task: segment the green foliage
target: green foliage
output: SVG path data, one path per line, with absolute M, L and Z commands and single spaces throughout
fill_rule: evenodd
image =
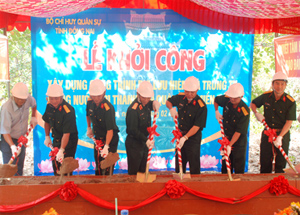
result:
M 31 33 L 28 29 L 24 32 L 20 32 L 15 29 L 7 33 L 8 40 L 9 56 L 9 61 L 10 83 L 10 90 L 14 85 L 15 83 L 20 82 L 24 82 L 28 87 L 30 91 L 32 82 L 31 75 Z M 5 82 L 0 82 L 0 90 L 1 88 L 0 96 L 1 100 L 0 101 L 1 106 L 8 98 L 8 87 L 9 85 Z

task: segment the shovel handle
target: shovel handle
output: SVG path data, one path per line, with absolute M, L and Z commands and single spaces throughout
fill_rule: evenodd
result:
M 228 148 L 224 147 L 225 149 L 224 151 L 225 155 L 225 159 L 226 165 L 228 176 L 230 181 L 234 181 L 233 180 L 231 173 L 231 169 L 228 156 L 227 149 Z M 219 122 L 221 130 L 222 138 L 226 137 L 225 136 L 224 131 L 223 124 L 222 120 L 219 120 Z
M 281 146 L 278 147 L 278 148 L 288 163 L 293 170 L 296 174 L 299 174 L 297 170 L 296 170 L 294 166 L 289 159 L 287 155 Z
M 279 146 L 278 148 L 279 150 L 282 154 L 288 163 L 289 165 L 293 170 L 296 174 L 299 174 L 294 165 L 292 164 L 287 155 L 283 149 L 282 146 Z M 264 118 L 262 121 L 262 122 L 267 130 L 268 130 L 270 129 L 265 120 Z
M 26 138 L 27 138 L 29 134 L 32 130 L 33 129 L 33 125 L 31 123 L 25 135 L 23 136 Z M 8 163 L 8 164 L 12 164 L 14 160 L 17 156 L 16 152 L 15 154 L 13 154 L 11 158 Z M 22 145 L 26 146 L 25 145 L 23 142 L 20 142 L 17 146 L 17 151 L 21 149 Z

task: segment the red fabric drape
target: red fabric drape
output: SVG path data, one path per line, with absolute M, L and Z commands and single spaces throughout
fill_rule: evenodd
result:
M 166 183 L 164 188 L 142 202 L 136 205 L 132 206 L 119 206 L 118 210 L 126 209 L 132 211 L 149 204 L 160 198 L 166 194 L 171 198 L 175 199 L 180 198 L 187 192 L 198 197 L 214 201 L 230 204 L 236 204 L 244 202 L 249 200 L 269 189 L 270 193 L 277 195 L 281 195 L 288 192 L 296 196 L 300 196 L 300 191 L 294 187 L 290 186 L 287 179 L 283 176 L 276 177 L 269 183 L 257 190 L 248 195 L 246 195 L 238 199 L 234 198 L 223 198 L 215 196 L 194 190 L 175 180 L 170 180 Z M 56 190 L 45 196 L 37 200 L 19 205 L 0 205 L 0 212 L 17 212 L 25 210 L 52 199 L 58 195 L 62 200 L 67 201 L 71 201 L 76 198 L 77 194 L 81 195 L 84 199 L 93 204 L 97 206 L 112 210 L 115 210 L 115 205 L 89 193 L 80 188 L 73 182 L 69 181 L 64 184 L 60 189 Z
M 104 2 L 97 5 L 94 7 L 131 8 L 158 9 L 171 9 L 185 17 L 186 17 L 202 25 L 216 29 L 235 33 L 252 34 L 258 34 L 271 33 L 275 32 L 285 34 L 300 34 L 300 17 L 275 19 L 264 19 L 248 18 L 229 15 L 214 11 L 199 5 L 189 0 L 134 0 L 105 0 Z M 8 31 L 12 30 L 15 26 L 19 31 L 23 31 L 30 27 L 30 17 L 26 16 L 11 14 L 3 12 L 0 12 L 0 28 L 6 27 Z
M 202 25 L 216 29 L 235 33 L 252 34 L 260 34 L 278 32 L 276 33 L 291 34 L 300 34 L 300 17 L 291 18 L 275 19 L 263 19 L 247 18 L 235 16 L 228 15 L 217 12 L 201 6 L 189 0 L 158 0 L 167 5 L 169 9 L 171 9 L 185 17 L 190 19 Z

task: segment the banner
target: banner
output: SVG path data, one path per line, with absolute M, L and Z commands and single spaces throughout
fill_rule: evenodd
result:
M 0 81 L 9 81 L 9 65 L 8 48 L 8 42 L 7 37 L 1 34 L 0 35 Z
M 300 77 L 300 47 L 299 49 L 300 43 L 300 36 L 298 35 L 289 35 L 291 36 L 286 36 L 275 38 L 274 37 L 275 55 L 275 64 L 276 72 L 281 71 L 285 73 L 289 77 Z
M 76 156 L 80 165 L 79 170 L 81 174 L 94 174 L 95 163 L 93 153 L 93 141 L 86 136 L 87 127 L 85 111 L 90 80 L 98 78 L 104 81 L 107 89 L 106 98 L 114 105 L 116 113 L 116 122 L 120 130 L 120 139 L 118 149 L 120 159 L 115 167 L 115 173 L 126 173 L 127 169 L 126 148 L 125 150 L 126 128 L 125 118 L 127 109 L 136 96 L 136 90 L 139 83 L 145 79 L 153 83 L 154 97 L 161 105 L 157 122 L 159 137 L 155 137 L 155 144 L 150 163 L 150 170 L 164 170 L 173 171 L 175 166 L 174 150 L 175 146 L 171 142 L 175 125 L 165 105 L 168 98 L 183 91 L 183 81 L 190 76 L 194 76 L 199 79 L 201 88 L 198 93 L 208 106 L 208 114 L 206 128 L 202 131 L 201 162 L 201 171 L 208 171 L 213 170 L 220 171 L 221 166 L 220 145 L 216 140 L 221 137 L 220 127 L 216 119 L 213 104 L 215 96 L 223 94 L 228 88 L 230 84 L 238 82 L 244 86 L 245 90 L 244 100 L 249 106 L 251 99 L 252 63 L 253 44 L 254 36 L 224 32 L 202 26 L 170 10 L 122 9 L 94 8 L 80 13 L 64 17 L 42 18 L 31 18 L 33 73 L 33 92 L 38 104 L 37 108 L 40 115 L 44 114 L 47 102 L 45 93 L 49 84 L 58 83 L 63 87 L 66 101 L 72 105 L 76 111 L 79 140 Z M 43 145 L 45 136 L 42 122 L 34 131 L 34 175 L 51 175 L 52 167 L 48 156 L 50 149 Z

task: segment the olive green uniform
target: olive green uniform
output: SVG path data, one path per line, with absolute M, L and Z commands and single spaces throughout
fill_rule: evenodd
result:
M 115 110 L 112 104 L 108 100 L 104 98 L 102 102 L 97 106 L 93 100 L 91 99 L 88 100 L 86 108 L 86 114 L 90 119 L 92 123 L 93 131 L 96 140 L 102 140 L 105 145 L 107 130 L 113 130 L 113 136 L 111 141 L 109 145 L 109 152 L 116 152 L 117 150 L 119 140 L 119 136 L 118 134 L 119 130 L 116 124 L 115 115 Z M 109 167 L 104 170 L 101 169 L 99 164 L 104 159 L 100 156 L 100 152 L 96 149 L 94 143 L 94 156 L 96 163 L 95 175 L 103 175 L 101 174 L 109 175 Z M 111 167 L 114 168 L 114 165 Z
M 258 107 L 264 106 L 264 114 L 265 120 L 267 124 L 270 128 L 276 129 L 277 135 L 279 135 L 283 127 L 287 120 L 296 120 L 296 104 L 293 98 L 289 95 L 285 93 L 282 95 L 280 99 L 276 101 L 275 96 L 273 91 L 269 91 L 261 95 L 253 100 L 252 103 Z M 272 144 L 268 141 L 268 136 L 262 132 L 260 151 L 260 160 L 261 166 L 260 173 L 271 173 L 272 171 L 273 151 L 274 149 L 277 155 L 275 161 L 275 173 L 283 173 L 284 167 L 285 169 L 286 161 L 279 150 Z M 288 132 L 283 136 L 282 143 L 282 147 L 288 155 L 290 136 L 290 132 Z
M 200 150 L 202 135 L 202 129 L 206 126 L 207 112 L 207 107 L 203 100 L 197 95 L 189 104 L 188 101 L 183 92 L 179 94 L 173 96 L 167 100 L 174 106 L 172 107 L 177 107 L 178 111 L 178 118 L 179 128 L 183 136 L 194 126 L 200 127 L 196 134 L 195 134 L 185 141 L 185 143 L 181 149 L 182 161 L 183 172 L 186 173 L 186 165 L 189 161 L 190 171 L 191 174 L 200 174 Z M 179 170 L 178 155 L 176 151 L 175 162 L 175 170 L 178 174 Z
M 250 117 L 250 111 L 248 106 L 241 100 L 235 109 L 230 101 L 230 98 L 225 96 L 226 95 L 222 95 L 215 97 L 215 102 L 221 107 L 223 107 L 223 121 L 224 135 L 228 138 L 229 142 L 232 138 L 235 132 L 241 133 L 239 139 L 235 142 L 233 146 L 229 157 L 231 162 L 231 171 L 237 173 L 244 173 L 246 160 L 247 142 L 247 135 Z M 222 173 L 227 173 L 226 162 L 225 160 L 222 160 Z
M 76 123 L 76 117 L 74 108 L 64 100 L 63 101 L 58 107 L 59 108 L 55 108 L 49 103 L 47 104 L 45 113 L 42 118 L 45 122 L 50 124 L 50 128 L 52 132 L 53 142 L 53 147 L 61 148 L 61 140 L 64 133 L 70 133 L 69 141 L 65 149 L 64 153 L 64 157 L 75 157 L 77 147 L 78 139 L 78 133 Z M 59 170 L 61 164 L 54 159 L 52 163 L 55 175 L 57 175 L 57 170 Z
M 146 143 L 149 134 L 147 130 L 148 127 L 151 127 L 151 112 L 153 109 L 152 104 L 153 106 L 153 101 L 150 101 L 144 106 L 139 102 L 137 98 L 136 98 L 127 109 L 126 119 L 126 123 L 127 129 L 126 127 L 127 136 L 125 142 L 128 164 L 128 175 L 135 175 L 139 172 L 145 172 L 146 168 L 148 149 Z

